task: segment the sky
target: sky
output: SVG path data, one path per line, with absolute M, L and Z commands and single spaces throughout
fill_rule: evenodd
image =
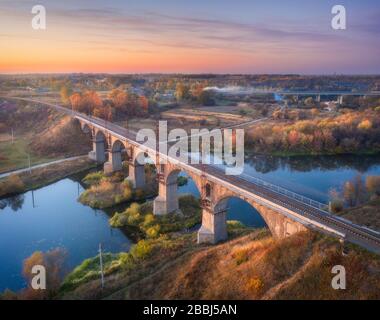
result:
M 73 72 L 140 73 L 254 73 L 345 74 L 380 74 L 380 0 L 200 0 L 107 0 L 58 0 L 0 0 L 0 73 L 69 73 Z M 347 30 L 334 30 L 331 26 L 332 15 L 331 10 L 335 4 L 345 5 L 347 17 Z M 31 22 L 33 17 L 32 6 L 42 4 L 46 9 L 46 30 L 33 30 Z

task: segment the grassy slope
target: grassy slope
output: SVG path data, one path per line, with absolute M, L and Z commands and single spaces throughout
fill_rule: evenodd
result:
M 127 288 L 124 298 L 141 299 L 151 298 L 180 299 L 335 299 L 358 298 L 375 298 L 380 299 L 380 258 L 353 249 L 347 257 L 342 256 L 336 244 L 310 233 L 299 234 L 282 241 L 276 241 L 269 237 L 259 240 L 255 240 L 255 236 L 249 235 L 215 247 L 211 247 L 178 260 L 175 264 L 152 277 L 142 280 Z M 332 273 L 331 268 L 338 263 L 346 267 L 348 285 L 345 291 L 333 290 L 331 286 Z
M 34 165 L 50 161 L 57 159 L 57 157 L 39 156 L 32 152 L 29 147 L 27 141 L 23 138 L 19 138 L 12 143 L 10 140 L 6 141 L 0 142 L 0 173 L 14 170 L 22 168 L 28 167 L 29 163 L 28 158 L 28 154 L 30 154 L 30 159 L 31 165 Z
M 276 241 L 268 235 L 267 231 L 258 230 L 216 246 L 196 246 L 194 234 L 180 237 L 173 241 L 177 244 L 171 250 L 169 245 L 153 254 L 132 270 L 116 272 L 106 278 L 106 286 L 102 297 L 97 289 L 99 285 L 98 279 L 78 287 L 75 291 L 67 292 L 64 298 L 148 299 L 380 299 L 380 258 L 367 252 L 352 246 L 347 256 L 342 256 L 338 241 L 310 232 L 299 233 L 281 241 Z M 347 290 L 334 290 L 331 286 L 332 275 L 331 270 L 334 265 L 343 265 L 347 269 Z
M 12 111 L 11 116 L 4 121 L 5 133 L 1 135 L 0 144 L 0 173 L 27 167 L 28 165 L 28 154 L 30 154 L 31 165 L 37 164 L 85 153 L 91 149 L 90 139 L 81 131 L 78 125 L 71 121 L 69 117 L 65 116 L 58 112 L 49 108 L 20 105 Z M 15 140 L 12 144 L 10 133 L 12 128 L 14 128 Z
M 82 158 L 74 160 L 69 160 L 62 162 L 49 165 L 44 167 L 33 169 L 31 173 L 25 172 L 18 174 L 13 174 L 0 180 L 0 198 L 24 192 L 30 190 L 35 189 L 54 182 L 68 176 L 82 171 L 96 166 L 96 163 L 83 156 Z
M 357 224 L 366 226 L 374 230 L 380 231 L 380 197 L 376 198 L 363 205 L 353 208 L 347 209 L 340 213 L 339 215 Z

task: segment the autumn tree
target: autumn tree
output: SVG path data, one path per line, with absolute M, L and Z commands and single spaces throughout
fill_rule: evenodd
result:
M 68 84 L 64 84 L 61 88 L 60 90 L 60 94 L 62 103 L 66 105 L 70 103 L 70 97 L 72 93 L 71 85 L 70 87 Z
M 198 103 L 199 103 L 204 106 L 211 106 L 215 105 L 215 102 L 210 91 L 206 90 L 202 90 L 198 97 Z
M 175 96 L 178 101 L 180 101 L 188 99 L 190 95 L 189 87 L 181 82 L 178 82 L 176 86 Z
M 344 198 L 349 205 L 349 206 L 353 206 L 356 204 L 355 199 L 356 192 L 354 183 L 351 181 L 347 181 L 344 185 L 343 192 Z
M 380 195 L 380 176 L 368 176 L 366 179 L 366 187 L 367 191 L 371 194 Z
M 87 114 L 92 114 L 94 109 L 102 107 L 103 103 L 102 99 L 101 99 L 97 93 L 98 92 L 88 90 L 83 93 L 79 93 L 77 92 L 70 96 L 70 101 L 73 108 L 76 111 Z
M 24 260 L 23 269 L 23 275 L 27 283 L 27 287 L 21 294 L 22 299 L 48 299 L 54 297 L 59 288 L 66 271 L 65 264 L 67 253 L 66 249 L 60 248 L 54 249 L 44 253 L 40 251 L 34 252 L 31 256 Z M 32 273 L 33 267 L 37 265 L 44 266 L 46 271 L 46 290 L 34 290 L 31 285 L 33 277 L 36 275 Z

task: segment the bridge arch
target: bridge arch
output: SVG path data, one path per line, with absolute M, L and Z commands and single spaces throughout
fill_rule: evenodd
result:
M 119 140 L 115 140 L 112 144 L 110 153 L 111 159 L 109 159 L 112 164 L 112 170 L 114 171 L 118 171 L 122 170 L 123 166 L 123 161 L 122 152 L 125 148 L 124 144 Z
M 153 157 L 153 155 L 142 150 L 136 148 L 133 153 L 129 167 L 129 180 L 131 181 L 135 188 L 141 189 L 144 188 L 152 188 L 154 185 L 153 181 L 155 181 L 157 171 L 157 167 Z
M 198 233 L 198 243 L 206 242 L 215 243 L 227 239 L 227 215 L 228 203 L 230 199 L 235 198 L 243 200 L 256 210 L 263 220 L 274 238 L 283 238 L 297 232 L 305 230 L 305 226 L 300 223 L 289 218 L 285 215 L 269 207 L 262 205 L 251 199 L 247 199 L 238 194 L 235 193 L 218 184 L 213 187 L 212 194 L 212 199 L 209 207 L 204 207 L 202 214 L 202 225 Z
M 103 132 L 99 130 L 95 130 L 90 128 L 91 127 L 86 124 L 84 124 L 85 127 L 86 125 L 92 134 L 93 150 L 94 151 L 91 151 L 89 155 L 91 159 L 95 160 L 98 163 L 104 163 L 106 160 L 106 154 L 105 154 L 107 147 L 107 143 L 106 138 Z
M 194 187 L 201 198 L 201 186 L 197 183 L 197 179 L 187 172 L 181 168 L 173 165 L 168 164 L 164 166 L 163 170 L 160 168 L 159 181 L 159 188 L 158 195 L 154 202 L 154 214 L 158 215 L 162 215 L 178 211 L 179 209 L 179 193 L 178 178 L 181 172 L 186 174 L 190 180 L 192 190 Z
M 80 123 L 82 131 L 87 134 L 92 132 L 91 127 L 86 123 Z M 76 121 L 80 122 L 80 121 L 76 119 Z
M 258 223 L 260 227 L 268 227 L 272 234 L 274 233 L 269 226 L 270 220 L 269 222 L 265 211 L 261 210 L 264 209 L 257 204 L 253 202 L 243 198 L 232 194 L 227 196 L 222 197 L 217 200 L 213 208 L 214 214 L 222 214 L 225 219 L 220 221 L 220 223 L 226 224 L 228 219 L 228 212 L 230 208 L 231 202 L 235 202 L 243 211 L 242 214 L 252 214 L 252 219 L 256 213 L 258 217 Z M 248 211 L 244 212 L 244 205 L 248 207 Z M 235 220 L 241 221 L 241 217 L 237 216 Z

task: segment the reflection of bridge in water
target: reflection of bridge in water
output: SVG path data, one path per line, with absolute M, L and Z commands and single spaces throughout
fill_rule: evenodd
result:
M 224 171 L 214 166 L 184 163 L 174 158 L 143 145 L 136 141 L 136 134 L 122 127 L 101 119 L 81 114 L 60 106 L 30 99 L 14 98 L 20 100 L 46 105 L 70 115 L 79 121 L 83 130 L 92 134 L 93 148 L 90 157 L 100 163 L 104 163 L 104 171 L 111 172 L 121 170 L 123 163 L 123 155 L 126 155 L 129 171 L 129 178 L 135 188 L 144 188 L 145 182 L 145 173 L 141 158 L 147 155 L 155 162 L 159 185 L 158 195 L 154 202 L 154 214 L 159 215 L 169 214 L 178 210 L 177 179 L 179 173 L 183 171 L 191 177 L 198 189 L 201 196 L 202 216 L 202 225 L 198 233 L 198 243 L 207 242 L 215 243 L 227 239 L 226 215 L 228 198 L 235 197 L 243 199 L 255 208 L 262 216 L 274 237 L 281 238 L 309 228 L 318 230 L 359 245 L 380 253 L 380 234 L 330 214 L 326 209 L 325 205 L 259 179 L 246 179 L 241 176 L 225 175 Z M 108 161 L 105 160 L 108 153 Z

